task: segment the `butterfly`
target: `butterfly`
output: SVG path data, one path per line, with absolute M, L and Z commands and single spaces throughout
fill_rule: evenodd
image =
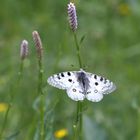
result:
M 98 102 L 102 100 L 104 94 L 108 94 L 114 91 L 116 88 L 115 84 L 109 80 L 101 76 L 87 72 L 86 72 L 82 69 L 79 70 L 81 71 L 71 71 L 59 73 L 49 77 L 47 81 L 49 84 L 60 89 L 66 90 L 67 94 L 72 100 L 77 101 L 81 101 L 85 99 L 85 98 L 90 101 L 94 102 Z

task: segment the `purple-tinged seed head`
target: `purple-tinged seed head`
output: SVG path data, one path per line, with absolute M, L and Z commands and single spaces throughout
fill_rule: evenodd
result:
M 28 54 L 28 41 L 27 40 L 23 40 L 20 46 L 20 56 L 23 61 L 27 56 Z
M 77 22 L 76 8 L 74 4 L 75 3 L 70 2 L 68 5 L 67 12 L 68 10 L 68 20 L 71 28 L 73 32 L 76 31 L 78 23 Z
M 35 43 L 36 50 L 38 55 L 38 58 L 41 59 L 42 57 L 43 50 L 42 43 L 39 33 L 37 31 L 33 31 L 32 34 L 34 43 Z

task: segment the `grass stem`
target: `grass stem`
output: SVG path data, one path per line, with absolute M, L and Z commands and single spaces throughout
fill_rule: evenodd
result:
M 138 107 L 137 114 L 137 140 L 140 140 L 140 109 Z
M 44 101 L 43 86 L 43 72 L 44 74 L 42 63 L 42 59 L 40 59 L 42 58 L 38 59 L 39 70 L 38 77 L 38 92 L 40 96 L 40 103 L 41 101 L 40 108 L 40 124 L 41 122 L 40 131 L 40 140 L 45 140 L 45 134 L 44 119 L 44 114 L 45 116 L 44 107 Z
M 6 128 L 7 123 L 8 119 L 9 113 L 13 104 L 13 102 L 15 95 L 16 92 L 15 92 L 17 88 L 18 87 L 19 87 L 23 72 L 23 61 L 25 61 L 21 59 L 20 68 L 19 69 L 17 81 L 15 85 L 16 85 L 16 88 L 12 86 L 10 89 L 11 94 L 10 95 L 10 102 L 8 103 L 8 107 L 5 114 L 4 119 L 0 133 L 0 140 L 4 139 L 3 138 L 3 134 Z
M 74 136 L 74 140 L 82 140 L 82 102 L 78 101 L 77 104 L 77 109 L 76 118 L 74 126 L 74 134 L 75 132 Z M 76 49 L 77 58 L 79 63 L 79 68 L 83 68 L 82 60 L 81 59 L 80 46 L 78 42 L 78 41 L 77 37 L 76 32 L 72 32 L 74 33 L 74 38 Z

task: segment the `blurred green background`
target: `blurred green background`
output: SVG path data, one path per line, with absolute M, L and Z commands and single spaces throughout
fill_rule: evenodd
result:
M 0 6 L 0 90 L 0 108 L 2 103 L 8 104 L 10 101 L 10 94 L 15 94 L 12 107 L 9 114 L 8 119 L 4 133 L 4 137 L 9 140 L 38 140 L 39 122 L 39 97 L 37 93 L 38 75 L 38 70 L 36 52 L 32 38 L 32 31 L 37 30 L 40 34 L 43 43 L 44 53 L 44 64 L 43 64 L 45 72 L 44 79 L 44 88 L 46 104 L 45 121 L 46 140 L 54 140 L 58 139 L 54 135 L 55 131 L 63 128 L 68 130 L 68 135 L 61 139 L 66 140 L 71 140 L 73 135 L 72 128 L 73 122 L 75 118 L 76 107 L 76 103 L 69 98 L 64 91 L 49 86 L 46 81 L 47 77 L 58 72 L 74 70 L 79 70 L 74 41 L 72 32 L 70 31 L 67 19 L 67 7 L 68 1 L 38 0 L 4 0 Z M 84 34 L 85 38 L 82 44 L 81 55 L 82 53 L 82 60 L 85 66 L 86 71 L 106 77 L 114 82 L 117 86 L 117 90 L 111 94 L 104 97 L 102 101 L 98 103 L 93 103 L 85 100 L 85 108 L 83 122 L 83 128 L 84 140 L 140 140 L 140 110 L 139 106 L 140 90 L 140 13 L 140 0 L 135 0 L 82 0 L 76 1 L 78 20 L 78 28 L 77 33 L 79 40 Z M 27 39 L 29 42 L 29 55 L 24 64 L 23 76 L 20 85 L 17 86 L 17 80 L 20 62 L 19 52 L 20 50 L 20 44 L 23 39 Z M 0 111 L 0 129 L 2 128 L 2 124 L 4 119 L 5 111 Z

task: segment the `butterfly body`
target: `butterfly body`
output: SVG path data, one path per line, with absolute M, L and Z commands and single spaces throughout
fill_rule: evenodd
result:
M 83 91 L 82 93 L 86 95 L 87 93 L 87 91 L 89 87 L 89 82 L 90 82 L 87 76 L 86 77 L 86 73 L 82 71 L 78 72 L 77 73 L 77 80 L 79 83 L 79 84 L 81 87 Z
M 113 82 L 112 82 L 109 80 L 95 74 L 90 73 L 86 72 L 85 71 L 81 69 L 80 71 L 72 71 L 59 73 L 49 77 L 48 79 L 48 83 L 51 85 L 60 89 L 66 90 L 68 96 L 73 100 L 77 101 L 81 100 L 81 101 L 85 99 L 85 98 L 91 101 L 95 102 L 99 102 L 103 98 L 103 94 L 107 94 L 113 92 L 116 88 L 116 87 Z

